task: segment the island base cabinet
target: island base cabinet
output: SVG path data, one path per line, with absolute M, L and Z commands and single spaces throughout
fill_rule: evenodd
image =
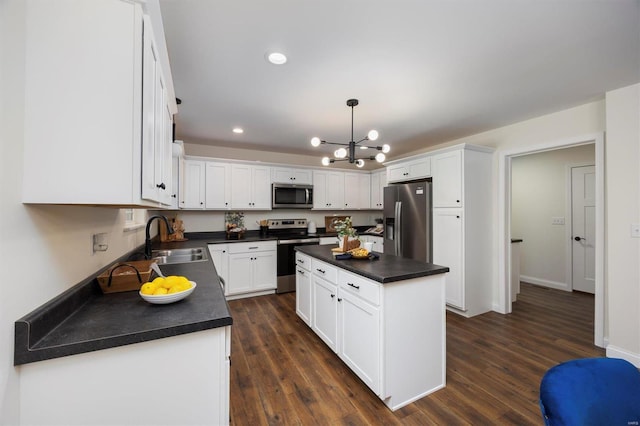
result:
M 321 278 L 314 275 L 312 278 L 312 320 L 311 327 L 320 338 L 335 352 L 337 351 L 337 335 L 338 329 L 337 316 L 338 312 L 337 301 L 337 285 L 331 283 Z
M 339 349 L 339 356 L 364 383 L 378 395 L 380 394 L 380 321 L 379 308 L 372 306 L 356 297 L 342 291 L 338 300 L 340 334 Z
M 232 328 L 228 326 L 198 332 L 27 364 L 20 366 L 20 412 L 21 424 L 58 425 L 178 425 L 229 424 L 230 334 Z M 69 401 L 73 401 L 73 408 L 69 409 Z
M 311 285 L 310 272 L 298 266 L 296 269 L 296 312 L 301 319 L 308 325 L 311 326 L 311 315 L 312 311 L 311 302 L 311 294 L 312 290 Z

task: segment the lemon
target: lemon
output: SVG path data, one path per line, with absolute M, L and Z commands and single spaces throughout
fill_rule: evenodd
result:
M 162 284 L 162 287 L 169 289 L 175 285 L 180 283 L 181 282 L 180 277 L 176 276 L 167 276 Z
M 169 289 L 167 294 L 171 294 L 178 293 L 184 290 L 186 290 L 182 287 L 183 286 L 179 284 L 173 286 Z
M 158 286 L 158 285 L 152 282 L 146 282 L 141 286 L 140 293 L 150 295 L 154 293 Z
M 168 291 L 167 289 L 163 287 L 159 287 L 154 291 L 153 295 L 165 295 L 169 292 Z
M 162 285 L 164 283 L 165 279 L 164 277 L 157 277 L 151 282 L 157 286 L 158 287 Z

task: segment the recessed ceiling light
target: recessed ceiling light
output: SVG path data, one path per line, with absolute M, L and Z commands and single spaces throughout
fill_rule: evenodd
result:
M 241 134 L 245 131 L 241 128 L 237 127 L 235 128 L 233 128 L 233 132 L 237 134 Z
M 281 65 L 286 63 L 287 62 L 287 58 L 283 53 L 277 52 L 272 52 L 267 55 L 267 58 L 270 63 L 277 65 Z

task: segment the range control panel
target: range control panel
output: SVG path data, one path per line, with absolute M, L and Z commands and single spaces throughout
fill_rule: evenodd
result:
M 271 229 L 281 229 L 302 228 L 307 228 L 307 219 L 268 219 L 268 227 Z

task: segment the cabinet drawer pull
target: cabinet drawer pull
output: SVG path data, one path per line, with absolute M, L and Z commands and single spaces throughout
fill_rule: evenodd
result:
M 300 259 L 297 259 L 297 262 L 303 264 L 304 264 L 304 260 Z
M 298 269 L 298 273 L 301 273 L 299 274 L 304 275 L 304 271 Z
M 333 298 L 336 296 L 333 294 L 331 294 L 330 297 Z
M 342 300 L 342 298 L 338 298 L 338 302 L 341 302 Z
M 358 289 L 361 287 L 356 285 L 355 284 L 351 283 L 350 283 L 349 282 L 346 284 L 356 289 Z
M 249 249 L 257 249 L 260 247 L 256 246 L 252 246 L 252 247 L 247 248 Z
M 327 272 L 318 268 L 316 268 L 317 271 L 323 274 L 324 274 L 326 273 Z

